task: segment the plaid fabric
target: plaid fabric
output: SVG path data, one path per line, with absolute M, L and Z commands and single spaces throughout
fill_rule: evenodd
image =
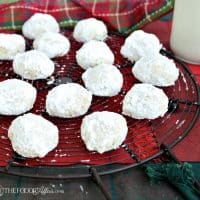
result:
M 127 34 L 137 29 L 141 28 L 146 24 L 150 22 L 171 10 L 173 8 L 174 0 L 57 0 L 53 1 L 47 0 L 9 0 L 7 1 L 0 1 L 0 30 L 21 29 L 23 23 L 32 15 L 37 12 L 46 13 L 53 15 L 59 22 L 61 26 L 74 26 L 78 20 L 89 17 L 93 16 L 102 20 L 106 22 L 113 28 L 118 30 L 119 32 Z

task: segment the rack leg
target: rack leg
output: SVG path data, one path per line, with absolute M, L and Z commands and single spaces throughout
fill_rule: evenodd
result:
M 108 191 L 102 181 L 97 171 L 94 167 L 91 167 L 90 170 L 90 172 L 92 176 L 93 181 L 98 185 L 104 195 L 106 199 L 107 200 L 112 200 L 110 193 Z

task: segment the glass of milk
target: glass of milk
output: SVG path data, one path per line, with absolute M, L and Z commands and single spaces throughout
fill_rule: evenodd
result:
M 189 63 L 198 64 L 200 64 L 200 0 L 175 0 L 174 14 L 173 17 L 172 29 L 170 39 L 170 46 L 175 55 L 181 59 Z

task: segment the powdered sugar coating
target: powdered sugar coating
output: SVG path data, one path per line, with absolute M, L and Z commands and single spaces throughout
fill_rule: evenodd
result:
M 125 115 L 129 116 L 136 119 L 153 119 L 164 116 L 168 109 L 168 98 L 164 92 L 162 91 L 164 90 L 155 87 L 150 84 L 143 83 L 141 84 L 135 84 L 128 92 L 125 97 L 123 101 L 122 113 Z
M 142 57 L 151 54 L 155 54 L 159 53 L 159 52 L 162 47 L 162 46 L 159 41 L 159 39 L 155 36 L 157 35 L 147 33 L 141 30 L 137 30 L 139 31 L 135 31 L 127 37 L 124 44 L 121 48 L 121 49 L 120 53 L 126 58 L 132 62 L 139 60 Z
M 94 18 L 87 18 L 89 19 L 84 19 L 79 21 L 76 25 L 74 29 L 73 36 L 74 37 L 76 41 L 81 42 L 86 42 L 92 40 L 97 40 L 102 41 L 106 39 L 108 31 L 106 25 L 101 21 Z
M 32 85 L 24 81 L 23 81 L 16 79 L 10 79 L 0 82 L 0 114 L 3 115 L 18 115 L 23 113 L 31 109 L 32 109 L 34 103 L 35 103 L 37 91 L 36 90 Z
M 22 116 L 17 117 L 15 120 L 13 120 L 8 130 L 8 136 L 11 141 L 13 149 L 20 155 L 28 158 L 43 157 L 49 152 L 51 151 L 57 146 L 58 142 L 58 128 L 52 123 L 41 116 L 30 113 L 29 113 Z
M 91 91 L 94 95 L 101 96 L 113 96 L 119 93 L 123 84 L 123 77 L 119 70 L 113 65 L 109 64 L 101 64 L 99 65 L 95 66 L 97 67 L 87 69 L 82 75 L 82 78 L 87 89 Z
M 69 118 L 81 116 L 87 112 L 91 104 L 92 98 L 92 93 L 84 88 L 84 87 L 76 83 L 68 83 L 66 84 L 62 84 L 56 87 L 49 91 L 46 100 L 46 109 L 49 114 L 49 115 L 64 118 Z
M 15 34 L 10 34 L 0 33 L 0 60 L 13 60 L 16 55 L 16 54 L 21 53 L 25 51 L 25 40 L 21 35 Z
M 92 40 L 88 42 L 83 44 L 83 45 L 76 53 L 76 60 L 79 65 L 84 69 L 87 69 L 91 67 L 94 67 L 98 65 L 103 63 L 106 64 L 113 64 L 114 62 L 114 55 L 106 43 L 99 41 Z
M 48 14 L 37 13 L 33 15 L 23 24 L 22 29 L 22 31 L 24 36 L 30 39 L 35 39 L 40 36 L 44 33 L 47 32 L 51 32 L 58 33 L 60 29 L 59 30 L 59 25 L 54 17 Z
M 26 79 L 34 80 L 39 79 L 44 79 L 48 77 L 53 73 L 55 68 L 54 65 L 53 61 L 52 61 L 42 52 L 35 50 L 31 50 L 26 52 L 18 54 L 17 54 L 13 62 L 13 69 L 15 73 Z
M 67 37 L 66 37 L 59 33 L 45 32 L 42 36 L 35 39 L 33 43 L 34 49 L 41 51 L 47 55 L 50 58 L 58 57 L 63 56 L 67 54 L 70 48 L 70 43 Z
M 89 115 L 85 116 L 82 122 L 81 127 L 81 137 L 85 144 L 88 150 L 94 150 L 100 153 L 102 153 L 118 148 L 122 143 L 125 140 L 128 130 L 127 124 L 125 118 L 121 115 L 117 113 L 105 111 L 101 111 L 103 112 L 95 112 Z
M 156 86 L 164 86 L 162 87 L 174 85 L 175 81 L 177 80 L 179 75 L 179 71 L 175 64 L 173 60 L 169 59 L 166 57 L 159 54 L 144 57 L 137 61 L 134 66 L 132 70 L 133 73 L 136 78 L 142 82 L 149 83 Z

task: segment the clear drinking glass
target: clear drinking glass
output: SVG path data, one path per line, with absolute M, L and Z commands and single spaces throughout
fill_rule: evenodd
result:
M 172 29 L 170 39 L 170 46 L 175 55 L 181 59 L 189 63 L 198 64 L 200 64 L 200 0 L 175 0 L 175 4 L 173 18 Z

